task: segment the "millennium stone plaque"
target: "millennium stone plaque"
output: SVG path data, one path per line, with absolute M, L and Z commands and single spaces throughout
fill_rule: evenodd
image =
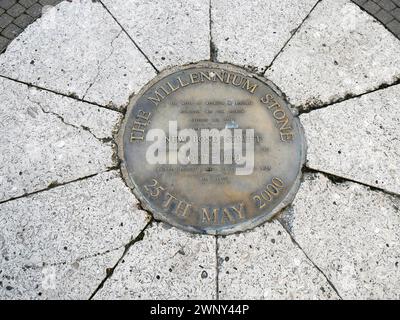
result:
M 267 81 L 240 68 L 225 64 L 201 63 L 163 72 L 147 85 L 131 100 L 119 135 L 118 144 L 124 178 L 140 200 L 143 207 L 153 213 L 155 218 L 191 232 L 214 234 L 227 234 L 251 228 L 271 218 L 291 202 L 299 186 L 302 166 L 305 158 L 305 147 L 302 128 L 297 118 L 273 85 Z

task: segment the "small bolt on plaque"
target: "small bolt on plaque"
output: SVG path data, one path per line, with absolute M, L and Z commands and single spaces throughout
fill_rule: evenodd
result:
M 305 146 L 303 130 L 299 121 L 273 84 L 240 68 L 225 64 L 205 62 L 164 71 L 150 82 L 131 100 L 119 135 L 118 144 L 124 178 L 144 207 L 158 219 L 190 232 L 223 235 L 250 229 L 270 219 L 292 201 L 299 187 L 302 167 L 305 160 Z

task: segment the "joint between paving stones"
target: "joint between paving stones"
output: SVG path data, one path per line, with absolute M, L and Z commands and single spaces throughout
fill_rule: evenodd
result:
M 302 170 L 303 174 L 303 178 L 304 177 L 304 173 L 318 173 L 323 175 L 329 179 L 332 183 L 337 184 L 349 183 L 354 183 L 365 187 L 373 191 L 380 192 L 396 198 L 400 199 L 400 194 L 395 193 L 372 185 L 348 178 L 337 175 L 317 169 L 315 169 L 311 168 L 306 165 Z
M 212 33 L 213 20 L 212 19 L 212 0 L 209 0 L 209 35 L 210 57 L 210 61 L 213 62 L 217 62 L 217 59 L 218 51 L 215 44 L 213 40 Z
M 314 5 L 309 12 L 297 27 L 291 31 L 291 34 L 289 38 L 284 44 L 282 47 L 274 57 L 272 60 L 269 65 L 267 65 L 264 69 L 263 75 L 265 75 L 268 70 L 273 66 L 273 64 L 278 57 L 285 49 L 294 36 L 303 25 L 308 18 L 309 18 L 311 14 L 319 4 L 322 0 L 318 0 Z
M 304 105 L 294 106 L 298 111 L 299 115 L 305 114 L 317 110 L 323 109 L 343 102 L 350 100 L 359 98 L 365 95 L 389 88 L 398 85 L 400 85 L 400 76 L 393 81 L 394 82 L 388 83 L 383 83 L 372 89 L 366 91 L 362 93 L 358 94 L 347 93 L 345 96 L 338 98 L 334 99 L 331 101 L 327 103 L 323 103 L 319 105 L 317 104 L 311 103 L 308 105 Z
M 313 265 L 314 268 L 319 271 L 326 280 L 327 282 L 338 296 L 340 300 L 344 300 L 343 299 L 341 295 L 335 286 L 325 273 L 322 270 L 307 254 L 295 239 L 294 237 L 283 222 L 282 222 L 280 218 L 276 219 L 281 225 L 287 233 L 291 239 L 291 240 L 296 247 L 298 247 L 305 256 L 309 262 Z
M 107 11 L 114 20 L 128 37 L 133 43 L 135 46 L 145 58 L 147 61 L 153 68 L 156 71 L 157 75 L 160 71 L 158 69 L 150 59 L 145 53 L 139 46 L 136 42 L 130 35 L 122 25 L 111 12 L 103 2 L 104 1 L 98 0 L 106 11 Z

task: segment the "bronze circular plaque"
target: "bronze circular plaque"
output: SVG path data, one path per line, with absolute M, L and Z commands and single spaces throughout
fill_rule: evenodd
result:
M 163 72 L 152 81 L 130 102 L 119 137 L 119 152 L 124 177 L 145 208 L 153 213 L 155 218 L 191 232 L 214 234 L 227 234 L 251 228 L 269 219 L 291 202 L 299 186 L 302 166 L 305 158 L 305 147 L 302 129 L 298 119 L 271 83 L 240 68 L 225 64 L 199 63 Z

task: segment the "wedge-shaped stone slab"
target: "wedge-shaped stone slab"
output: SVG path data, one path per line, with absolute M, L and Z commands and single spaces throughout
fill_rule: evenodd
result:
M 285 220 L 288 227 L 294 238 L 310 258 L 327 275 L 343 299 L 400 299 L 400 269 L 399 265 L 400 259 L 400 199 L 378 191 L 373 191 L 367 187 L 350 182 L 335 184 L 322 174 L 307 174 L 300 190 L 297 195 L 292 207 L 286 215 Z
M 393 83 L 400 78 L 400 42 L 375 19 L 348 0 L 326 1 L 322 0 L 318 5 L 273 64 L 271 68 L 267 70 L 265 76 L 274 82 L 287 96 L 291 103 L 304 109 L 338 100 L 348 95 L 360 94 L 376 88 L 383 84 Z
M 195 235 L 169 227 L 162 223 L 155 223 L 145 230 L 143 240 L 134 243 L 126 255 L 114 271 L 112 275 L 94 297 L 96 299 L 214 299 L 216 295 L 216 267 L 215 238 L 210 236 L 203 236 Z
M 97 173 L 117 165 L 113 156 L 113 147 L 110 141 L 114 128 L 122 117 L 119 113 L 45 91 L 29 88 L 25 85 L 5 79 L 0 78 L 0 107 L 2 111 L 0 115 L 0 160 L 1 164 L 0 175 L 0 202 L 26 194 L 45 189 L 50 185 L 66 182 Z
M 274 0 L 270 1 L 256 0 L 244 1 L 236 0 L 232 1 L 226 0 L 215 0 L 211 2 L 211 29 L 213 42 L 217 51 L 217 60 L 221 62 L 229 62 L 245 66 L 255 66 L 259 72 L 265 71 L 265 67 L 269 65 L 284 45 L 290 38 L 292 33 L 296 29 L 311 10 L 317 1 L 315 0 L 304 0 L 300 1 L 292 0 Z
M 99 2 L 87 1 L 64 2 L 46 12 L 44 16 L 31 25 L 15 40 L 10 44 L 6 52 L 0 56 L 0 74 L 62 93 L 77 96 L 96 103 L 121 108 L 128 102 L 130 95 L 137 91 L 149 80 L 155 75 L 155 71 L 129 38 Z
M 103 2 L 113 15 L 121 24 L 135 42 L 158 69 L 163 69 L 169 66 L 180 65 L 203 60 L 209 59 L 210 55 L 210 41 L 209 2 L 193 0 L 181 1 L 177 0 L 167 1 L 157 0 L 153 1 L 131 0 L 105 0 Z
M 400 102 L 400 84 L 386 89 L 381 90 L 322 109 L 301 115 L 301 121 L 305 129 L 308 147 L 307 158 L 307 165 L 312 168 L 344 177 L 400 194 Z
M 301 250 L 292 241 L 289 235 L 278 221 L 274 221 L 248 232 L 218 238 L 219 274 L 219 299 L 337 299 L 338 297 L 326 279 L 309 260 Z
M 149 216 L 136 208 L 137 202 L 116 171 L 111 171 L 77 182 L 72 183 L 30 196 L 0 204 L 0 282 L 0 298 L 72 298 L 87 299 L 106 276 L 106 268 L 112 267 L 121 256 L 125 245 L 138 235 L 148 222 Z

